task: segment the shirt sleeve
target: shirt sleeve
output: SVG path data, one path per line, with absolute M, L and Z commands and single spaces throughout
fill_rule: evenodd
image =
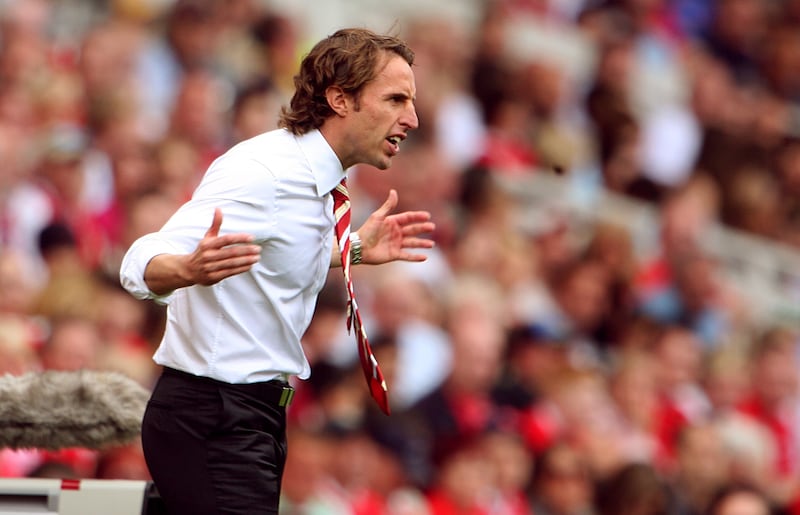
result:
M 148 288 L 144 278 L 145 269 L 150 261 L 156 256 L 162 254 L 187 254 L 193 251 L 210 226 L 213 216 L 214 204 L 207 199 L 201 198 L 194 198 L 179 208 L 159 231 L 142 236 L 133 243 L 124 256 L 120 269 L 120 281 L 123 287 L 137 299 L 151 299 L 162 304 L 168 304 L 172 293 L 158 296 Z
M 217 160 L 210 168 L 190 201 L 180 207 L 159 231 L 142 236 L 133 243 L 124 256 L 120 270 L 120 281 L 123 287 L 137 299 L 151 299 L 167 305 L 172 294 L 158 295 L 149 290 L 144 279 L 144 272 L 151 259 L 160 254 L 187 254 L 193 252 L 211 224 L 215 207 L 222 208 L 223 218 L 220 234 L 239 232 L 252 234 L 258 243 L 265 241 L 271 236 L 275 221 L 273 210 L 275 191 L 275 178 L 267 169 L 251 160 L 227 158 L 223 157 Z
M 151 233 L 140 238 L 133 243 L 124 256 L 120 269 L 120 281 L 122 285 L 131 295 L 140 300 L 151 299 L 161 304 L 168 304 L 172 293 L 157 295 L 149 289 L 144 279 L 144 272 L 151 259 L 160 254 L 175 254 L 179 251 L 165 239 L 161 233 Z

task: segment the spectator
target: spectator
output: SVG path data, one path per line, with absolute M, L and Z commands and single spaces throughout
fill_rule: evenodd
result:
M 674 498 L 674 515 L 702 515 L 711 503 L 718 490 L 731 482 L 733 478 L 730 454 L 726 449 L 718 426 L 713 423 L 700 423 L 685 426 L 680 433 L 676 447 L 676 458 L 674 471 L 667 475 Z
M 662 479 L 651 466 L 639 463 L 632 463 L 620 469 L 604 483 L 598 486 L 597 493 L 598 515 L 609 515 L 623 513 L 631 515 L 665 515 L 673 513 L 671 509 L 671 501 L 668 490 Z
M 583 459 L 580 453 L 566 442 L 556 442 L 546 450 L 538 457 L 531 487 L 530 495 L 531 511 L 537 515 L 591 515 L 596 512 L 593 507 L 594 485 L 589 468 Z
M 719 489 L 708 508 L 704 513 L 707 515 L 771 515 L 773 511 L 768 499 L 761 491 L 756 488 L 746 484 L 731 484 Z
M 288 513 L 297 512 L 302 513 L 317 510 L 334 515 L 348 515 L 352 513 L 351 508 L 335 484 L 331 472 L 335 451 L 334 442 L 323 433 L 294 428 L 287 435 L 288 444 L 298 451 L 288 454 L 281 489 L 281 510 Z
M 471 299 L 463 298 L 450 316 L 452 340 L 452 365 L 442 384 L 398 415 L 399 422 L 406 432 L 401 436 L 407 451 L 401 453 L 404 457 L 409 475 L 418 486 L 428 486 L 435 473 L 431 466 L 450 453 L 451 449 L 460 447 L 490 429 L 497 428 L 503 423 L 501 410 L 491 401 L 491 389 L 499 376 L 505 341 L 503 330 L 498 321 L 480 306 L 478 298 Z
M 666 467 L 672 449 L 663 434 L 672 429 L 670 413 L 666 413 L 660 402 L 656 373 L 660 365 L 649 355 L 633 352 L 620 356 L 611 374 L 608 388 L 618 410 L 618 429 L 620 436 L 625 435 L 619 439 L 623 449 L 625 461 L 644 463 L 657 468 Z
M 507 334 L 505 365 L 505 370 L 496 384 L 492 395 L 498 404 L 510 406 L 524 411 L 540 400 L 547 385 L 568 367 L 566 343 L 540 326 L 534 325 L 519 325 L 511 328 Z
M 38 362 L 30 329 L 22 320 L 3 315 L 0 319 L 0 367 L 0 374 L 20 375 L 34 371 L 38 369 Z
M 251 29 L 254 39 L 258 43 L 265 66 L 264 72 L 271 77 L 280 93 L 279 97 L 287 101 L 293 89 L 292 79 L 296 71 L 300 58 L 302 37 L 300 29 L 296 20 L 276 12 L 266 12 L 256 20 Z
M 485 515 L 493 514 L 504 515 L 528 515 L 528 506 L 520 502 L 518 485 L 510 491 L 503 491 L 500 487 L 497 465 L 485 451 L 479 440 L 463 441 L 458 447 L 450 449 L 438 468 L 435 481 L 428 493 L 428 502 L 431 515 L 452 515 L 456 514 Z M 510 485 L 503 485 L 506 489 Z
M 182 138 L 191 143 L 200 158 L 200 169 L 204 170 L 223 151 L 225 140 L 225 115 L 230 106 L 226 102 L 232 101 L 230 85 L 210 72 L 203 69 L 188 71 L 184 76 L 176 93 L 175 101 L 171 114 L 168 134 L 173 137 Z
M 237 93 L 232 109 L 232 116 L 233 140 L 241 141 L 278 127 L 277 123 L 280 106 L 280 102 L 275 86 L 269 78 L 264 77 L 246 86 Z
M 56 320 L 51 328 L 49 336 L 44 343 L 40 353 L 40 357 L 43 367 L 48 370 L 71 371 L 96 369 L 103 346 L 98 329 L 90 319 L 74 317 Z
M 771 478 L 768 495 L 779 505 L 787 505 L 796 490 L 798 462 L 797 437 L 798 430 L 796 413 L 797 407 L 798 366 L 797 357 L 797 338 L 794 332 L 776 327 L 766 331 L 754 341 L 751 354 L 751 387 L 749 393 L 739 407 L 740 411 L 762 425 L 771 435 L 776 451 L 770 472 Z
M 757 63 L 759 47 L 767 33 L 769 12 L 765 4 L 752 0 L 722 0 L 715 8 L 712 22 L 707 39 L 708 47 L 732 70 L 737 81 L 746 83 L 758 80 Z
M 397 363 L 392 402 L 400 409 L 406 408 L 430 393 L 442 383 L 451 367 L 452 355 L 450 336 L 442 328 L 442 302 L 423 280 L 398 273 L 400 267 L 389 267 L 373 280 L 373 296 L 369 306 L 372 319 L 370 325 L 376 333 L 396 341 Z M 341 348 L 337 349 L 340 355 L 352 354 L 352 347 L 346 354 Z
M 662 421 L 659 437 L 661 444 L 667 453 L 666 458 L 670 459 L 676 444 L 678 435 L 685 425 L 700 422 L 706 419 L 710 412 L 710 404 L 699 383 L 702 352 L 702 344 L 691 331 L 681 327 L 668 326 L 653 344 L 652 351 L 656 366 L 654 373 L 658 394 L 659 409 Z
M 526 489 L 531 482 L 535 465 L 535 458 L 518 434 L 507 430 L 489 433 L 482 438 L 482 443 L 491 466 L 495 473 L 495 498 L 496 512 L 521 515 L 531 513 L 526 495 Z

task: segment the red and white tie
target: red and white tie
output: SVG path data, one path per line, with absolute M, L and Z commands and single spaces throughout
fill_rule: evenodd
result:
M 387 386 L 377 361 L 374 356 L 367 338 L 366 331 L 362 323 L 354 293 L 350 270 L 350 225 L 351 215 L 349 195 L 345 178 L 332 192 L 334 202 L 335 232 L 341 254 L 341 262 L 348 293 L 347 314 L 347 324 L 348 332 L 354 327 L 361 363 L 371 394 L 383 412 L 388 415 L 390 413 Z

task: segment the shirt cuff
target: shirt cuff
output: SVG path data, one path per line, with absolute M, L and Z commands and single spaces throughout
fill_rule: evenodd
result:
M 141 300 L 151 299 L 160 304 L 168 304 L 170 298 L 174 292 L 159 295 L 151 291 L 146 284 L 144 277 L 145 270 L 149 262 L 156 256 L 162 254 L 179 254 L 179 250 L 167 242 L 155 239 L 148 235 L 134 242 L 125 255 L 120 268 L 120 284 L 134 297 Z

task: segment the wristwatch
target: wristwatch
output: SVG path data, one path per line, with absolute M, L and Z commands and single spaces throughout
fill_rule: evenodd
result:
M 357 232 L 351 232 L 349 236 L 350 244 L 350 263 L 353 265 L 359 264 L 363 261 L 362 250 L 362 242 Z

